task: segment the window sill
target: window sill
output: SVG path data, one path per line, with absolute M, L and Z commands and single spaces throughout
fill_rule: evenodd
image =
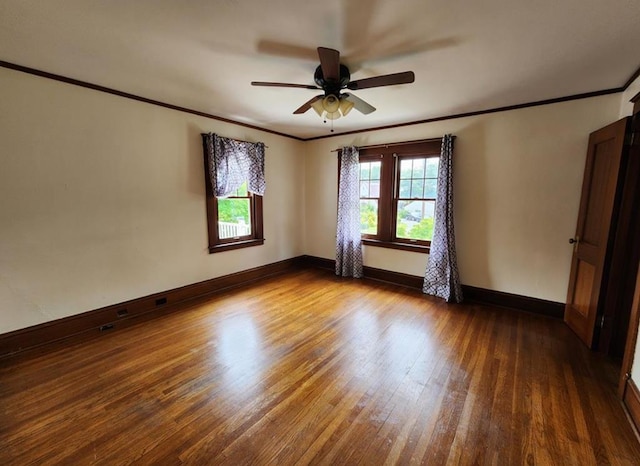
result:
M 249 247 L 258 246 L 264 244 L 264 239 L 251 239 L 249 240 L 241 241 L 225 243 L 220 244 L 213 246 L 209 246 L 209 252 L 210 254 L 222 252 L 230 250 L 245 248 Z
M 409 251 L 428 254 L 430 251 L 430 246 L 406 243 L 395 242 L 391 242 L 362 238 L 362 244 L 369 246 L 381 247 L 385 248 Z

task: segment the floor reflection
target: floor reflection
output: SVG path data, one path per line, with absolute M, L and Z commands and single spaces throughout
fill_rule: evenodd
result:
M 218 323 L 218 332 L 217 359 L 225 368 L 221 382 L 232 392 L 238 392 L 246 395 L 248 391 L 255 391 L 259 386 L 262 375 L 265 369 L 265 365 L 262 336 L 251 315 L 241 314 L 227 317 Z

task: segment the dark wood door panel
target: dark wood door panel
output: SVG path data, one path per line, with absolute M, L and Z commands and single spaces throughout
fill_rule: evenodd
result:
M 611 153 L 615 148 L 615 139 L 609 139 L 598 143 L 594 147 L 593 164 L 593 168 L 590 172 L 591 178 L 589 181 L 589 192 L 585 215 L 584 224 L 579 238 L 582 243 L 598 247 L 602 245 L 602 241 L 606 239 L 606 234 L 608 231 L 608 225 L 603 224 L 602 219 L 608 215 L 608 203 L 610 194 L 612 190 L 615 192 L 615 185 L 617 181 L 617 167 L 614 166 L 615 158 Z
M 600 302 L 601 290 L 606 269 L 607 255 L 611 241 L 611 225 L 615 223 L 615 207 L 618 190 L 620 171 L 623 159 L 624 139 L 629 119 L 624 119 L 594 132 L 590 136 L 584 175 L 580 207 L 575 237 L 577 241 L 574 247 L 565 315 L 565 321 L 589 348 L 593 347 Z

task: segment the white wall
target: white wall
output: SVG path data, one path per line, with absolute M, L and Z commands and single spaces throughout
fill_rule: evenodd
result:
M 335 248 L 337 157 L 331 150 L 346 145 L 363 145 L 437 137 L 447 133 L 455 133 L 454 168 L 455 222 L 460 273 L 463 284 L 560 302 L 565 302 L 572 249 L 567 240 L 574 235 L 589 133 L 617 119 L 620 106 L 620 94 L 605 96 L 517 110 L 311 141 L 306 150 L 306 227 L 305 250 L 307 254 L 332 259 Z M 425 254 L 365 246 L 365 265 L 415 275 L 423 275 L 427 259 Z
M 297 256 L 303 254 L 303 231 L 304 187 L 297 179 L 304 170 L 303 143 L 294 140 L 70 85 L 0 68 L 0 333 L 2 333 L 135 298 Z M 267 191 L 264 198 L 265 245 L 208 255 L 203 158 L 200 133 L 209 131 L 240 139 L 265 142 Z
M 632 115 L 633 111 L 633 103 L 630 102 L 631 99 L 640 92 L 640 77 L 636 78 L 628 88 L 622 93 L 621 97 L 620 108 L 620 112 L 619 117 L 622 118 L 626 116 Z

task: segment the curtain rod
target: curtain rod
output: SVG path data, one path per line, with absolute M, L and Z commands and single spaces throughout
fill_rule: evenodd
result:
M 408 141 L 392 143 L 382 144 L 363 146 L 357 146 L 358 149 L 367 149 L 386 148 L 403 145 L 421 143 L 437 142 L 442 140 L 441 136 L 440 138 L 434 138 Z M 331 151 L 332 152 L 339 152 L 343 148 L 338 148 Z M 452 134 L 452 140 L 455 140 L 456 136 Z
M 256 142 L 247 141 L 234 138 L 226 138 L 228 139 L 232 139 L 239 142 L 251 144 L 256 144 Z M 211 134 L 216 134 L 214 133 L 201 133 L 201 136 L 205 136 Z M 265 148 L 269 148 L 270 147 L 265 144 L 264 146 Z M 224 136 L 219 136 L 222 137 Z M 260 143 L 262 142 L 257 142 Z M 262 144 L 264 144 L 263 142 Z

